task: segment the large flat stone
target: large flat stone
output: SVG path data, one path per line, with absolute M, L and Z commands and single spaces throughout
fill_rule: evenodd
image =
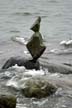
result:
M 40 60 L 40 65 L 45 68 L 48 68 L 48 71 L 51 73 L 55 73 L 68 74 L 72 74 L 72 67 L 70 66 L 69 66 L 62 64 L 54 63 L 48 62 L 46 63 L 42 61 L 42 63 Z
M 23 66 L 27 69 L 32 69 L 39 70 L 40 69 L 40 65 L 38 61 L 35 62 L 29 58 L 28 57 L 26 58 L 18 56 L 19 57 L 12 57 L 8 59 L 2 67 L 2 69 L 6 69 L 15 65 L 16 64 L 19 66 Z

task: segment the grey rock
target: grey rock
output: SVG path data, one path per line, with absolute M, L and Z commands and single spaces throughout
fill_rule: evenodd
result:
M 16 64 L 19 66 L 23 66 L 27 69 L 34 69 L 39 70 L 40 69 L 40 65 L 38 61 L 29 60 L 29 59 L 30 58 L 26 59 L 22 57 L 18 56 L 19 57 L 12 57 L 8 59 L 2 67 L 2 69 L 6 69 L 15 65 Z
M 43 98 L 51 95 L 56 92 L 57 88 L 56 86 L 48 82 L 49 81 L 42 78 L 37 78 L 36 77 L 26 80 L 26 82 L 24 82 L 24 87 L 20 88 L 22 89 L 22 94 L 23 92 L 24 96 L 31 98 L 33 97 L 38 98 Z M 22 81 L 22 83 L 23 83 L 23 82 Z
M 53 63 L 49 62 L 51 63 L 47 62 L 47 63 L 40 62 L 40 65 L 45 68 L 48 68 L 48 71 L 52 73 L 56 73 L 67 74 L 72 74 L 72 67 L 70 66 L 69 66 L 62 64 Z

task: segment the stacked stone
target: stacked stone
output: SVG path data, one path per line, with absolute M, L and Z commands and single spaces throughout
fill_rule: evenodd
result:
M 28 69 L 34 69 L 39 70 L 40 69 L 40 65 L 38 61 L 37 60 L 43 53 L 44 52 L 46 48 L 43 42 L 42 36 L 40 32 L 39 33 L 40 27 L 41 17 L 38 17 L 37 19 L 31 28 L 32 31 L 34 31 L 34 33 L 29 41 L 26 45 L 26 46 L 33 58 L 32 60 L 30 59 L 26 59 L 22 57 L 12 57 L 6 61 L 4 65 L 3 64 L 2 69 L 6 69 L 10 67 L 15 65 L 16 64 L 19 66 L 25 66 L 27 70 Z
M 26 46 L 32 56 L 34 61 L 35 61 L 42 55 L 46 48 L 46 46 L 44 45 L 41 33 L 39 32 L 40 28 L 41 17 L 38 17 L 34 24 L 32 25 L 31 30 L 35 32 L 32 36 L 30 40 L 29 41 Z

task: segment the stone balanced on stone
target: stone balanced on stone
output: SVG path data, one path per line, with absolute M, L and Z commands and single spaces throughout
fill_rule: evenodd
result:
M 43 41 L 40 31 L 39 33 L 40 27 L 41 18 L 39 16 L 31 28 L 31 30 L 35 32 L 32 36 L 30 40 L 29 41 L 26 46 L 33 58 L 34 59 L 30 58 L 32 59 L 27 58 L 27 59 L 23 57 L 18 57 L 20 56 L 16 57 L 12 57 L 8 59 L 2 67 L 2 69 L 6 69 L 10 67 L 15 65 L 16 64 L 19 66 L 25 66 L 26 69 L 34 69 L 39 70 L 40 68 L 39 60 L 38 62 L 37 59 L 42 55 L 46 48 L 44 44 L 43 45 Z
M 27 42 L 26 46 L 32 56 L 34 61 L 35 61 L 42 55 L 46 48 L 46 46 L 44 45 L 41 33 L 39 32 L 40 28 L 41 17 L 38 17 L 37 19 L 30 29 L 35 32 L 32 36 L 28 43 Z

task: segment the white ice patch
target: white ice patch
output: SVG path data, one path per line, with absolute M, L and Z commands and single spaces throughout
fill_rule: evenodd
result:
M 23 37 L 15 36 L 17 37 L 12 37 L 12 40 L 24 45 L 28 44 L 27 43 Z
M 69 40 L 67 41 L 64 40 L 60 42 L 60 45 L 72 45 L 72 40 Z
M 11 67 L 11 69 L 14 69 L 15 73 L 15 75 L 8 81 L 6 85 L 9 86 L 13 87 L 17 89 L 21 88 L 23 85 L 23 88 L 25 83 L 24 82 L 30 78 L 32 77 L 39 76 L 37 77 L 46 75 L 46 72 L 42 70 L 36 70 L 32 69 L 34 70 L 28 70 L 24 68 L 26 67 L 22 66 L 18 66 L 16 63 L 16 65 Z M 7 74 L 8 74 L 8 73 L 7 72 Z
M 29 52 L 28 51 L 24 51 L 24 54 L 29 54 Z
M 66 44 L 66 41 L 64 40 L 60 42 L 60 45 L 62 45 Z
M 25 67 L 23 66 L 19 66 L 16 64 L 10 68 L 14 69 L 19 72 L 22 71 L 26 70 L 25 69 Z
M 52 77 L 60 77 L 60 74 L 58 73 L 54 73 L 49 75 Z
M 20 103 L 22 104 L 18 103 L 20 104 L 17 103 L 16 108 L 28 108 L 27 104 L 24 104 Z
M 23 74 L 27 76 L 27 75 L 30 76 L 28 75 L 35 76 L 40 76 L 45 75 L 45 72 L 42 70 L 36 70 L 38 71 L 34 70 L 28 70 Z
M 51 53 L 55 53 L 58 52 L 58 49 L 54 49 L 50 50 Z
M 23 66 L 18 66 L 16 63 L 15 66 L 10 67 L 12 68 L 19 72 L 22 71 L 24 72 L 23 75 L 28 76 L 26 75 L 30 76 L 28 75 L 33 76 L 40 76 L 38 75 L 42 76 L 40 75 L 45 75 L 45 72 L 42 70 L 38 70 L 32 69 L 34 70 L 28 70 Z
M 28 50 L 23 52 L 25 53 L 24 54 L 27 56 L 31 55 L 30 54 Z
M 8 86 L 13 87 L 18 89 L 18 83 L 15 79 L 15 77 L 12 78 L 12 79 L 7 82 L 6 86 Z
M 48 102 L 48 98 L 44 99 L 46 98 L 43 99 L 38 101 L 33 101 L 33 104 L 37 104 L 35 105 L 41 106 L 47 103 Z
M 10 72 L 8 70 L 7 72 L 6 70 L 5 75 L 9 77 L 10 76 Z
M 51 53 L 59 55 L 62 55 L 65 54 L 63 55 L 68 54 L 72 54 L 72 48 L 69 48 L 65 49 L 54 49 L 50 50 L 50 54 Z
M 72 40 L 70 40 L 65 43 L 68 45 L 70 45 L 71 44 L 72 46 Z
M 61 48 L 63 49 L 55 49 L 55 48 L 50 50 L 49 53 L 60 54 L 71 54 L 72 52 L 72 48 L 71 50 L 72 44 L 72 40 L 67 40 L 69 41 L 64 40 L 60 42 L 60 45 L 62 45 L 66 47 L 67 47 L 67 49 Z

